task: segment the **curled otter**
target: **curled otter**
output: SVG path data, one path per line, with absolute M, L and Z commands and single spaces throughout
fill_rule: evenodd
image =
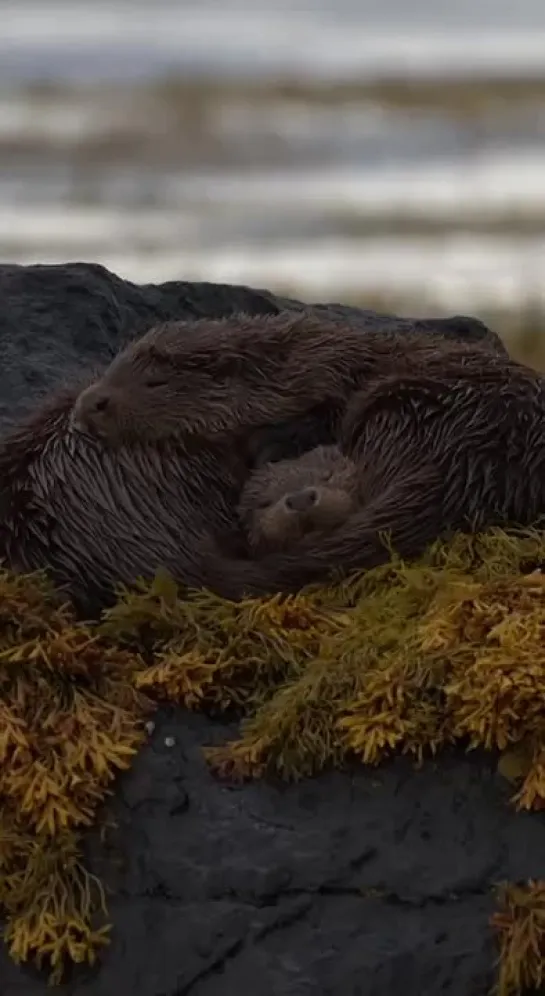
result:
M 114 388 L 104 411 L 100 400 L 101 384 L 55 399 L 0 444 L 0 555 L 12 568 L 23 570 L 47 569 L 57 584 L 64 586 L 84 614 L 93 614 L 112 598 L 115 585 L 153 576 L 157 567 L 165 567 L 181 582 L 192 587 L 207 587 L 226 597 L 236 597 L 237 586 L 224 576 L 221 563 L 202 559 L 202 551 L 211 535 L 233 556 L 246 553 L 244 537 L 237 514 L 237 504 L 248 470 L 245 446 L 255 430 L 266 434 L 267 424 L 295 416 L 292 427 L 298 440 L 320 427 L 304 418 L 316 403 L 333 425 L 359 375 L 395 349 L 396 337 L 386 344 L 380 333 L 366 341 L 360 330 L 341 336 L 338 327 L 291 314 L 264 322 L 235 318 L 219 322 L 202 321 L 190 326 L 165 327 L 126 355 L 114 370 Z M 278 394 L 268 380 L 269 373 L 287 374 L 289 368 L 293 375 Z M 109 447 L 110 433 L 99 430 L 119 425 L 122 431 L 113 434 L 117 446 Z M 158 368 L 170 376 L 170 386 L 158 382 Z M 99 429 L 94 433 L 73 431 L 83 416 L 84 429 Z M 297 418 L 301 413 L 304 422 L 298 436 Z M 258 409 L 252 413 L 247 392 Z M 133 384 L 133 364 L 138 372 Z
M 350 395 L 376 374 L 399 369 L 425 370 L 427 364 L 444 351 L 473 363 L 476 355 L 496 356 L 487 344 L 482 345 L 436 340 L 428 334 L 400 334 L 396 327 L 363 332 L 361 328 L 336 323 L 308 314 L 285 312 L 257 319 L 242 315 L 214 321 L 205 319 L 190 323 L 168 323 L 154 328 L 123 350 L 95 383 L 82 392 L 74 405 L 73 424 L 78 430 L 92 434 L 111 446 L 176 438 L 216 439 L 223 434 L 258 432 L 260 428 L 303 417 L 317 409 L 334 426 Z M 314 439 L 314 444 L 330 440 Z
M 268 463 L 253 472 L 243 488 L 239 504 L 239 515 L 252 551 L 257 552 L 288 547 L 290 543 L 312 532 L 328 532 L 345 521 L 358 506 L 359 481 L 355 465 L 335 446 L 319 446 L 297 458 Z
M 291 543 L 288 548 L 263 554 L 252 561 L 223 556 L 216 544 L 213 563 L 222 558 L 224 574 L 235 594 L 298 590 L 303 586 L 387 563 L 393 550 L 404 559 L 419 557 L 432 542 L 455 531 L 478 532 L 490 527 L 540 526 L 545 523 L 545 378 L 529 368 L 506 359 L 467 362 L 446 354 L 428 367 L 427 374 L 395 373 L 378 378 L 350 402 L 340 433 L 340 449 L 356 464 L 362 487 L 360 507 L 336 528 L 318 537 L 311 534 Z
M 162 565 L 187 586 L 209 588 L 227 598 L 298 588 L 309 581 L 327 579 L 331 568 L 364 567 L 385 556 L 376 529 L 391 528 L 404 550 L 417 550 L 444 525 L 442 495 L 433 462 L 449 469 L 451 488 L 450 518 L 468 506 L 495 508 L 497 467 L 515 445 L 520 460 L 521 442 L 528 440 L 527 450 L 522 449 L 520 501 L 503 500 L 508 512 L 524 507 L 530 518 L 543 501 L 536 482 L 542 397 L 535 378 L 519 381 L 512 400 L 503 391 L 507 377 L 520 369 L 483 347 L 435 342 L 428 336 L 363 333 L 304 316 L 282 315 L 264 321 L 244 318 L 161 327 L 129 349 L 95 385 L 54 400 L 0 444 L 0 555 L 10 567 L 25 571 L 45 569 L 64 587 L 84 614 L 94 614 L 112 599 L 114 586 L 152 575 Z M 361 407 L 361 442 L 355 416 L 341 434 L 343 454 L 357 463 L 365 485 L 365 506 L 316 542 L 310 533 L 284 551 L 254 561 L 247 559 L 236 508 L 248 471 L 245 448 L 249 438 L 257 432 L 266 448 L 268 426 L 290 421 L 297 447 L 310 437 L 314 446 L 322 419 L 333 433 L 357 387 L 388 371 L 393 377 L 368 413 Z M 412 382 L 394 379 L 396 366 L 415 376 L 436 369 L 440 384 L 422 401 L 422 382 L 417 380 L 414 400 L 408 389 Z M 450 402 L 453 390 L 464 400 L 468 379 L 473 391 L 466 409 Z M 465 464 L 471 467 L 471 489 L 460 481 Z M 426 427 L 423 437 L 414 431 L 420 423 Z M 440 381 L 445 364 L 452 373 Z
M 290 418 L 297 419 L 321 404 L 332 414 L 342 453 L 356 464 L 365 488 L 362 502 L 347 520 L 319 538 L 309 533 L 285 548 L 250 560 L 222 553 L 221 542 L 203 541 L 202 558 L 212 571 L 220 562 L 223 583 L 233 597 L 296 589 L 331 576 L 376 566 L 391 556 L 383 534 L 389 534 L 391 546 L 404 558 L 416 557 L 435 539 L 457 529 L 479 530 L 494 525 L 534 525 L 545 513 L 544 378 L 503 354 L 475 344 L 441 342 L 426 336 L 380 333 L 367 335 L 317 320 L 314 316 L 285 313 L 259 322 L 239 316 L 225 321 L 197 323 L 188 331 L 175 324 L 155 328 L 121 354 L 96 384 L 79 397 L 74 409 L 75 423 L 115 446 L 136 437 L 147 440 L 232 438 Z

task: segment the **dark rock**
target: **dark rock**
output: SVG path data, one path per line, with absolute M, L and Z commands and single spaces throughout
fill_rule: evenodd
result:
M 229 996 L 246 990 L 265 996 L 410 996 L 482 996 L 494 978 L 496 951 L 487 920 L 494 908 L 493 885 L 500 880 L 543 876 L 540 856 L 545 849 L 545 823 L 539 815 L 517 814 L 509 803 L 510 788 L 497 774 L 491 757 L 447 755 L 417 771 L 404 759 L 371 771 L 359 767 L 287 786 L 261 782 L 233 789 L 210 776 L 200 746 L 234 732 L 203 717 L 174 711 L 160 713 L 150 742 L 120 785 L 113 807 L 118 826 L 103 844 L 94 833 L 87 843 L 92 866 L 111 889 L 112 944 L 94 971 L 78 971 L 57 991 L 65 996 L 113 996 Z M 42 395 L 89 364 L 103 365 L 126 339 L 164 318 L 227 314 L 240 308 L 258 314 L 303 303 L 283 301 L 264 291 L 214 285 L 174 283 L 156 287 L 131 285 L 100 267 L 80 264 L 55 267 L 0 267 L 0 338 L 4 353 L 1 381 L 0 425 L 8 426 Z M 28 966 L 16 967 L 0 949 L 1 996 L 47 996 L 46 980 Z M 435 333 L 487 339 L 501 349 L 494 335 L 474 319 L 457 318 L 424 324 Z M 319 307 L 354 322 L 385 322 L 393 319 L 336 305 Z
M 491 887 L 499 880 L 540 875 L 545 828 L 540 816 L 517 814 L 509 805 L 509 792 L 490 758 L 446 756 L 417 770 L 401 759 L 371 772 L 361 769 L 332 773 L 291 786 L 257 783 L 235 788 L 218 783 L 206 768 L 200 745 L 234 731 L 198 716 L 169 712 L 160 716 L 150 742 L 120 785 L 114 808 L 118 826 L 105 845 L 93 838 L 89 848 L 94 868 L 111 887 L 110 910 L 114 926 L 113 941 L 98 970 L 83 972 L 57 990 L 65 996 L 109 996 L 116 992 L 140 996 L 225 996 L 246 991 L 272 996 L 298 993 L 358 996 L 392 996 L 396 993 L 465 996 L 487 992 L 493 979 L 496 952 L 487 921 L 495 906 Z M 17 969 L 3 953 L 0 957 L 1 996 L 46 996 L 46 987 L 32 971 Z
M 0 265 L 0 347 L 2 351 L 2 369 L 0 373 L 0 429 L 10 426 L 41 397 L 86 369 L 104 367 L 127 340 L 139 335 L 159 321 L 224 316 L 241 310 L 251 314 L 274 314 L 287 307 L 301 309 L 310 307 L 301 302 L 277 297 L 267 291 L 235 286 L 202 283 L 172 282 L 157 286 L 151 285 L 138 286 L 124 280 L 97 264 L 78 263 L 61 265 Z M 489 341 L 494 348 L 503 349 L 500 338 L 475 318 L 456 317 L 448 319 L 417 321 L 418 328 L 450 337 Z M 401 330 L 413 329 L 415 322 L 335 304 L 315 306 L 318 311 L 335 320 L 375 327 L 396 322 Z

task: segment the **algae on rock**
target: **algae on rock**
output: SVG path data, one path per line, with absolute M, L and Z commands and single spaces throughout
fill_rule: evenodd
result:
M 506 884 L 501 887 L 499 898 L 499 909 L 492 919 L 492 925 L 500 938 L 500 968 L 496 989 L 499 996 L 518 996 L 522 993 L 530 991 L 542 992 L 545 981 L 545 881 L 530 881 L 526 885 L 516 884 Z
M 20 577 L 0 571 L 0 824 L 1 852 L 0 907 L 6 922 L 4 937 L 15 960 L 46 959 L 58 979 L 65 959 L 90 962 L 107 938 L 107 925 L 96 926 L 95 917 L 104 905 L 101 886 L 84 867 L 79 856 L 79 832 L 94 823 L 96 815 L 118 772 L 128 767 L 142 739 L 140 720 L 152 706 L 134 687 L 132 676 L 140 662 L 137 656 L 112 645 L 73 618 L 42 576 Z
M 213 769 L 230 777 L 255 777 L 270 771 L 287 778 L 299 778 L 354 757 L 374 765 L 400 750 L 419 762 L 451 743 L 503 752 L 500 763 L 519 787 L 514 801 L 519 808 L 536 809 L 545 806 L 545 576 L 535 569 L 545 562 L 545 534 L 531 531 L 507 534 L 497 529 L 481 537 L 458 536 L 448 545 L 436 544 L 419 563 L 407 565 L 394 558 L 388 565 L 328 587 L 315 586 L 295 595 L 231 603 L 206 592 L 183 592 L 163 571 L 151 582 L 121 592 L 117 603 L 96 626 L 79 623 L 41 576 L 22 577 L 0 572 L 0 905 L 6 924 L 5 939 L 16 960 L 46 960 L 58 980 L 66 961 L 92 961 L 108 937 L 101 885 L 85 868 L 80 856 L 79 835 L 98 819 L 98 812 L 118 773 L 128 768 L 144 737 L 144 721 L 158 701 L 166 701 L 213 714 L 234 710 L 242 720 L 239 738 L 206 751 Z M 513 942 L 504 924 L 502 965 L 504 993 L 511 992 Z

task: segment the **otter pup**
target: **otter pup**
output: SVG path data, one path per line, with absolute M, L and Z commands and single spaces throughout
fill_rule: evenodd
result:
M 487 345 L 435 340 L 428 333 L 410 334 L 384 328 L 363 333 L 361 328 L 325 320 L 310 314 L 285 312 L 278 315 L 255 318 L 241 315 L 215 320 L 204 319 L 191 323 L 169 323 L 155 327 L 120 352 L 97 382 L 82 392 L 74 405 L 73 426 L 112 445 L 177 438 L 217 439 L 219 435 L 258 433 L 262 427 L 305 416 L 319 409 L 321 421 L 335 426 L 349 396 L 376 374 L 398 369 L 426 370 L 427 363 L 447 352 L 470 364 L 505 359 Z M 313 438 L 311 445 L 327 441 Z M 308 425 L 307 434 L 312 437 L 312 424 Z
M 282 549 L 311 532 L 320 533 L 327 532 L 344 522 L 358 506 L 359 482 L 356 465 L 342 453 L 337 446 L 319 446 L 299 457 L 266 464 L 252 473 L 243 488 L 238 508 L 242 525 L 253 553 Z
M 252 561 L 223 555 L 219 543 L 203 552 L 203 562 L 212 555 L 215 567 L 222 560 L 225 583 L 230 585 L 232 597 L 297 590 L 308 584 L 327 581 L 331 577 L 381 565 L 389 560 L 392 549 L 405 559 L 417 558 L 433 541 L 457 531 L 479 532 L 491 527 L 543 526 L 545 522 L 545 378 L 527 367 L 507 359 L 469 363 L 446 354 L 423 373 L 392 373 L 377 378 L 350 402 L 339 434 L 341 451 L 356 464 L 359 480 L 365 483 L 357 509 L 341 524 L 322 535 L 310 534 L 292 542 L 287 549 L 267 552 Z

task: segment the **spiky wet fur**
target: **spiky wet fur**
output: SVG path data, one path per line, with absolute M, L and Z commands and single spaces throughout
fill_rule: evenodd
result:
M 308 582 L 328 578 L 332 569 L 345 571 L 382 562 L 386 554 L 377 530 L 391 530 L 393 542 L 405 556 L 417 555 L 435 536 L 482 506 L 481 523 L 518 514 L 532 523 L 543 510 L 540 442 L 544 408 L 542 380 L 488 347 L 432 340 L 431 336 L 369 331 L 324 322 L 312 316 L 287 313 L 257 321 L 246 317 L 160 326 L 119 356 L 99 383 L 122 394 L 128 421 L 121 417 L 103 444 L 72 430 L 76 393 L 54 403 L 5 441 L 0 449 L 0 555 L 16 570 L 45 568 L 81 602 L 103 605 L 115 583 L 152 576 L 159 565 L 168 568 L 179 581 L 192 586 L 206 586 L 227 597 L 297 588 Z M 371 407 L 349 417 L 342 434 L 344 452 L 369 466 L 367 507 L 318 545 L 304 540 L 283 556 L 253 563 L 240 557 L 236 504 L 247 467 L 236 451 L 240 440 L 303 418 L 308 437 L 321 428 L 307 416 L 318 407 L 330 433 L 354 393 L 377 376 L 391 377 L 374 388 Z M 503 467 L 507 442 L 495 424 L 505 419 L 505 401 L 513 384 L 515 421 L 511 432 L 521 459 L 521 500 L 510 504 L 514 483 L 499 510 L 500 492 L 489 485 L 489 475 Z M 168 388 L 155 388 L 153 405 L 139 379 L 150 375 L 170 377 Z M 449 502 L 444 503 L 440 463 L 448 466 L 452 487 Z M 422 401 L 422 386 L 437 381 L 436 393 Z M 470 487 L 461 481 L 468 460 L 473 468 Z M 467 397 L 460 385 L 474 385 Z M 529 428 L 533 444 L 525 447 Z M 452 392 L 460 395 L 450 408 Z M 430 418 L 439 405 L 441 417 Z
M 65 586 L 82 611 L 94 613 L 111 599 L 115 584 L 132 582 L 138 577 L 152 577 L 159 566 L 169 569 L 182 583 L 198 586 L 207 585 L 221 592 L 221 580 L 201 573 L 196 545 L 200 535 L 212 526 L 221 534 L 240 535 L 235 509 L 241 484 L 236 456 L 223 447 L 220 452 L 212 446 L 201 446 L 193 453 L 179 445 L 122 447 L 114 452 L 106 450 L 97 441 L 72 431 L 70 420 L 76 390 L 54 400 L 3 442 L 0 451 L 0 556 L 14 569 L 26 572 L 46 568 L 57 584 Z
M 398 327 L 365 330 L 305 314 L 286 312 L 256 319 L 242 314 L 221 320 L 171 323 L 155 327 L 121 352 L 94 385 L 82 392 L 73 411 L 76 425 L 104 439 L 109 445 L 172 438 L 215 439 L 218 435 L 254 431 L 293 419 L 299 419 L 318 409 L 321 415 L 342 412 L 349 396 L 376 374 L 403 368 L 422 371 L 443 350 L 468 362 L 475 362 L 475 356 L 498 356 L 487 343 L 448 342 L 424 333 L 400 333 Z M 331 440 L 315 439 L 315 444 Z
M 465 358 L 439 352 L 420 373 L 393 373 L 376 379 L 350 403 L 341 431 L 341 449 L 357 463 L 364 482 L 363 508 L 337 529 L 316 541 L 311 537 L 303 538 L 285 552 L 267 555 L 254 562 L 224 559 L 224 571 L 235 594 L 295 590 L 307 584 L 358 569 L 374 567 L 388 560 L 392 548 L 405 559 L 419 556 L 431 542 L 456 530 L 475 532 L 496 525 L 539 525 L 545 516 L 545 379 L 530 369 L 502 357 L 469 356 Z

